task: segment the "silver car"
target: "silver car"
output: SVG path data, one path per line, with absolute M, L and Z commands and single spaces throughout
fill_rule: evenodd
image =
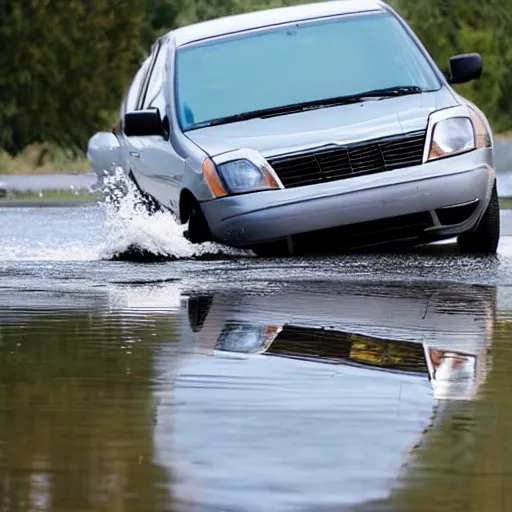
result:
M 289 7 L 228 17 L 179 28 L 158 39 L 136 75 L 122 104 L 120 124 L 113 132 L 99 132 L 89 141 L 88 156 L 99 176 L 120 167 L 153 204 L 170 209 L 182 223 L 188 223 L 188 237 L 194 243 L 210 240 L 237 247 L 250 248 L 260 254 L 292 253 L 328 243 L 342 249 L 399 241 L 422 243 L 457 237 L 462 252 L 495 254 L 499 239 L 499 214 L 491 127 L 481 110 L 455 92 L 451 85 L 480 78 L 483 64 L 479 54 L 453 56 L 446 71 L 441 72 L 406 22 L 385 3 L 374 0 L 346 0 Z

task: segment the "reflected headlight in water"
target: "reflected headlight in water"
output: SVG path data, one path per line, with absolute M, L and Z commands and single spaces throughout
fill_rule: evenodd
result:
M 246 353 L 260 353 L 266 351 L 271 344 L 280 332 L 281 328 L 274 326 L 256 326 L 236 323 L 238 324 L 227 324 L 222 331 L 216 343 L 215 350 L 231 352 Z
M 431 381 L 434 393 L 434 397 L 437 399 L 468 400 L 472 399 L 475 392 L 476 382 L 476 365 L 477 361 L 476 356 L 432 349 L 429 351 L 433 370 L 431 377 Z

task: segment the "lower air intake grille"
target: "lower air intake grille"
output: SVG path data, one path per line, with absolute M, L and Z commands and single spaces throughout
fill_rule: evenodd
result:
M 298 247 L 309 252 L 314 252 L 319 248 L 333 247 L 349 249 L 378 245 L 401 240 L 419 239 L 425 229 L 434 225 L 429 211 L 416 213 L 354 224 L 295 235 L 294 239 Z
M 269 159 L 270 163 L 286 188 L 295 187 L 344 179 L 363 175 L 372 174 L 418 165 L 422 163 L 426 131 L 419 131 L 396 137 L 382 139 L 331 149 L 325 149 L 303 153 L 283 156 Z

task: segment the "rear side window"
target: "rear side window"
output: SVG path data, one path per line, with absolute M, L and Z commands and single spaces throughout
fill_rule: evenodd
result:
M 148 86 L 143 99 L 142 110 L 150 107 L 155 99 L 159 94 L 163 87 L 165 66 L 167 61 L 168 45 L 164 43 L 159 47 L 149 79 Z
M 150 62 L 150 57 L 148 57 L 137 72 L 129 89 L 128 92 L 125 103 L 125 112 L 129 112 L 137 110 L 138 105 L 138 101 L 144 79 L 148 71 L 149 66 Z

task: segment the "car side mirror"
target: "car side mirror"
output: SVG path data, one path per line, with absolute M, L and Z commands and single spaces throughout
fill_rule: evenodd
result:
M 450 83 L 455 84 L 459 84 L 468 82 L 472 80 L 478 79 L 481 77 L 483 69 L 483 64 L 481 56 L 477 53 L 473 53 L 471 54 L 464 54 L 451 57 L 450 62 Z
M 125 135 L 129 137 L 134 136 L 160 136 L 164 137 L 165 135 L 159 109 L 152 109 L 136 111 L 125 113 L 123 127 Z

